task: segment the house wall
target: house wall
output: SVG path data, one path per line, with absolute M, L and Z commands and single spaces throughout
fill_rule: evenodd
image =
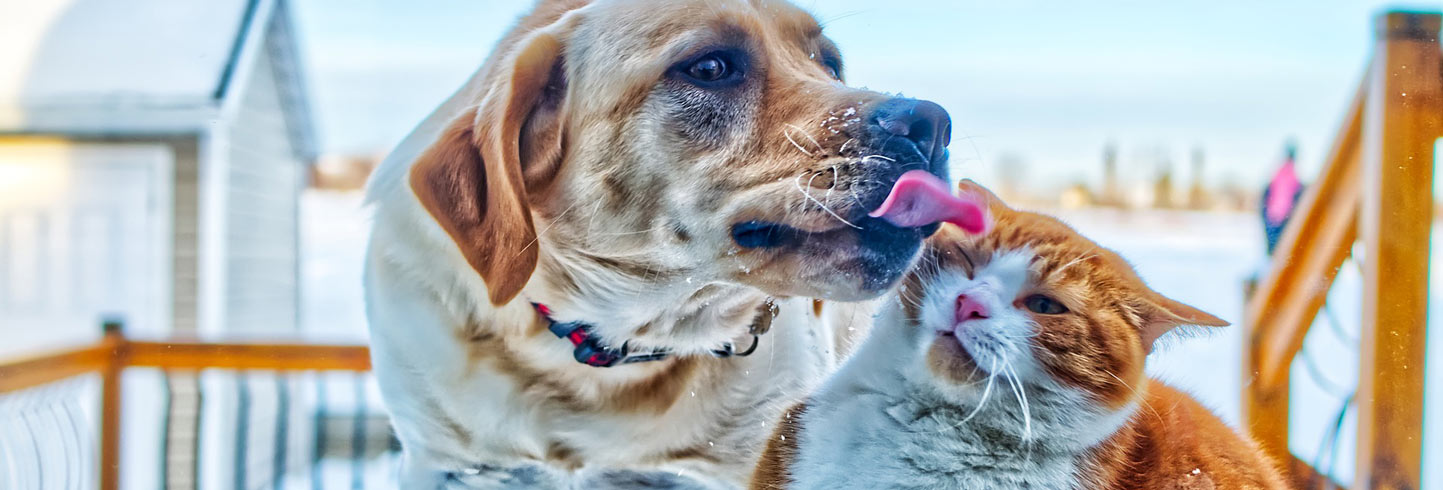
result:
M 223 84 L 219 115 L 202 141 L 200 175 L 200 333 L 220 338 L 255 337 L 275 340 L 295 337 L 299 328 L 299 205 L 307 161 L 298 147 L 292 112 L 299 107 L 277 84 L 294 82 L 277 65 L 289 62 L 276 57 L 280 47 L 276 19 L 283 18 L 282 2 L 254 1 L 256 22 L 248 24 L 227 83 Z M 174 475 L 173 488 L 266 488 L 276 477 L 278 448 L 283 448 L 289 472 L 302 475 L 315 440 L 309 417 L 315 409 L 299 379 L 286 375 L 211 372 L 200 376 L 204 394 L 198 431 L 200 461 L 195 475 Z M 283 404 L 277 393 L 288 393 L 284 415 L 275 409 Z M 288 445 L 274 442 L 283 426 Z M 182 456 L 173 453 L 171 461 L 184 463 Z M 174 435 L 179 440 L 191 436 L 187 433 Z
M 176 156 L 169 142 L 154 138 L 67 138 L 52 136 L 0 136 L 0 331 L 6 332 L 0 355 L 73 344 L 99 336 L 100 318 L 113 315 L 125 320 L 129 331 L 142 335 L 164 335 L 170 330 L 171 196 L 171 169 Z
M 224 330 L 233 332 L 273 334 L 295 332 L 299 322 L 299 194 L 304 182 L 304 164 L 292 146 L 278 88 L 272 57 L 262 54 L 246 75 L 234 119 L 229 123 L 226 147 L 228 174 L 226 185 Z
M 176 140 L 172 144 L 174 155 L 174 186 L 172 220 L 173 224 L 172 239 L 173 260 L 172 269 L 172 331 L 183 334 L 192 334 L 197 331 L 199 323 L 199 251 L 200 247 L 199 206 L 199 145 L 194 137 Z

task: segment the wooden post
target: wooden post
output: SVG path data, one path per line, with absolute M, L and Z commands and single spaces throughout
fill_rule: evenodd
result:
M 112 319 L 107 319 L 101 323 L 104 334 L 103 345 L 107 346 L 109 355 L 107 361 L 100 371 L 102 380 L 101 393 L 99 463 L 99 489 L 104 490 L 118 490 L 120 472 L 121 398 L 121 377 L 123 373 L 127 348 L 123 333 L 123 321 Z
M 1364 79 L 1336 136 L 1322 172 L 1306 190 L 1279 241 L 1267 272 L 1249 295 L 1243 323 L 1245 344 L 1243 351 L 1242 414 L 1246 429 L 1277 465 L 1284 466 L 1293 459 L 1288 444 L 1290 366 L 1327 297 L 1327 293 L 1340 267 L 1349 255 L 1357 235 L 1356 221 L 1361 198 L 1361 137 L 1368 82 Z
M 1358 395 L 1358 447 L 1354 489 L 1420 489 L 1425 345 L 1434 150 L 1435 142 L 1443 133 L 1443 72 L 1440 68 L 1440 15 L 1389 11 L 1378 19 L 1378 36 L 1364 125 L 1363 195 L 1359 226 L 1367 256 L 1363 261 L 1364 296 Z

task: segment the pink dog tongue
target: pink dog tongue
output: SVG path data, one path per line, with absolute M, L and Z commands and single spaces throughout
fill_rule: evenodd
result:
M 975 234 L 983 232 L 987 226 L 985 206 L 977 201 L 954 196 L 946 183 L 937 177 L 923 170 L 913 170 L 905 173 L 898 179 L 885 201 L 868 216 L 884 219 L 896 226 L 906 228 L 918 227 L 940 222 L 952 223 L 967 232 Z

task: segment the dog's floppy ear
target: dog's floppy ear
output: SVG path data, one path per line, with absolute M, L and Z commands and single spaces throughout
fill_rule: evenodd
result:
M 562 156 L 561 115 L 566 82 L 562 65 L 562 21 L 524 37 L 506 56 L 498 56 L 482 75 L 488 83 L 479 106 L 469 109 L 453 120 L 434 143 L 417 159 L 411 170 L 410 185 L 422 204 L 454 241 L 469 264 L 482 276 L 491 302 L 497 306 L 515 299 L 534 271 L 539 257 L 529 198 L 555 175 Z

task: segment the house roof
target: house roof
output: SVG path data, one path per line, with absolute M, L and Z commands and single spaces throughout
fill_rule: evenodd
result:
M 294 146 L 304 155 L 314 155 L 313 131 L 285 0 L 40 0 L 15 3 L 0 20 L 0 72 L 0 133 L 117 134 L 160 134 L 201 131 L 225 113 L 229 100 L 237 96 L 238 75 L 262 53 L 272 57 Z

